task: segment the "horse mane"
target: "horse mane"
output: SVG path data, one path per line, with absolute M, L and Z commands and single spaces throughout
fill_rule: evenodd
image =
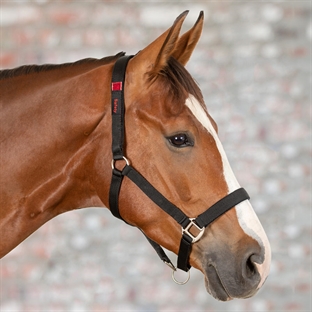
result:
M 205 107 L 202 93 L 196 82 L 188 72 L 183 65 L 178 62 L 174 57 L 170 57 L 167 64 L 158 74 L 159 81 L 163 84 L 163 88 L 167 89 L 169 94 L 179 101 L 183 101 L 185 96 L 185 91 L 193 95 Z M 87 64 L 94 64 L 98 63 L 100 65 L 107 64 L 116 60 L 125 54 L 124 52 L 120 52 L 115 55 L 106 57 L 100 59 L 90 58 L 82 59 L 75 62 L 59 64 L 28 65 L 21 66 L 13 69 L 0 70 L 0 80 L 6 79 L 28 74 L 44 72 L 54 70 Z
M 205 106 L 203 96 L 201 91 L 197 83 L 183 65 L 174 58 L 170 57 L 167 64 L 160 72 L 158 77 L 162 84 L 163 88 L 167 89 L 169 94 L 170 94 L 176 99 L 180 102 L 185 100 L 185 91 L 190 94 L 191 94 L 201 103 L 204 108 Z
M 52 70 L 60 69 L 73 66 L 80 65 L 96 63 L 103 64 L 107 64 L 126 54 L 123 51 L 113 56 L 110 56 L 99 59 L 91 58 L 87 58 L 79 60 L 75 62 L 59 64 L 54 64 L 32 65 L 26 65 L 11 69 L 0 70 L 0 80 L 10 78 L 16 77 L 22 75 L 28 75 L 28 74 L 44 72 Z

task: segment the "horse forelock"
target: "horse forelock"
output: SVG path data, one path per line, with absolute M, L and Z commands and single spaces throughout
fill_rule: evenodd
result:
M 184 106 L 185 101 L 189 94 L 192 94 L 205 109 L 205 105 L 202 93 L 197 83 L 183 65 L 178 62 L 174 57 L 170 57 L 167 64 L 159 73 L 157 79 L 159 82 L 162 90 L 167 90 L 168 94 L 173 97 L 176 102 L 181 103 L 181 107 Z

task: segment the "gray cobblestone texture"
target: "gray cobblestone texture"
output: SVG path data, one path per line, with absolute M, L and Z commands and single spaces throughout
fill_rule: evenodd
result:
M 161 263 L 140 232 L 113 218 L 106 209 L 88 209 L 70 212 L 50 221 L 0 261 L 0 311 L 186 311 L 311 311 L 311 76 L 311 1 L 169 1 L 165 2 L 143 1 L 1 1 L 0 12 L 1 31 L 0 68 L 9 68 L 25 64 L 59 63 L 75 61 L 87 57 L 102 57 L 124 51 L 135 53 L 144 47 L 170 26 L 177 15 L 186 9 L 191 9 L 185 22 L 184 31 L 195 21 L 200 10 L 205 10 L 205 28 L 201 39 L 187 67 L 202 88 L 209 111 L 218 123 L 220 136 L 237 178 L 250 194 L 256 211 L 270 240 L 273 256 L 270 276 L 261 291 L 253 298 L 220 303 L 206 293 L 201 273 L 193 269 L 190 283 L 184 286 L 177 286 L 172 282 L 169 269 Z

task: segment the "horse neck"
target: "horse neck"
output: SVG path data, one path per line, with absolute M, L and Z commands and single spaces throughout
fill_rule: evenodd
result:
M 61 213 L 75 209 L 96 206 L 104 206 L 107 201 L 105 195 L 100 198 L 94 184 L 100 184 L 104 195 L 108 192 L 109 183 L 110 169 L 110 144 L 110 131 L 109 86 L 112 64 L 76 75 L 60 71 L 54 71 L 23 76 L 10 79 L 10 83 L 2 83 L 0 89 L 2 114 L 0 139 L 1 145 L 1 169 L 0 188 L 1 194 L 0 226 L 1 234 L 8 238 L 0 243 L 0 257 L 13 248 L 29 235 L 50 219 Z M 107 167 L 99 168 L 99 163 L 106 163 Z M 102 181 L 97 172 L 100 168 L 101 174 Z M 100 153 L 101 160 L 97 158 Z

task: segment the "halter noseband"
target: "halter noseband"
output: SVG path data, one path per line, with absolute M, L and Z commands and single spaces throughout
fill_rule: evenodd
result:
M 240 188 L 231 193 L 226 196 L 195 218 L 189 218 L 177 207 L 168 200 L 159 192 L 135 169 L 130 164 L 123 151 L 124 143 L 125 123 L 124 118 L 125 114 L 124 95 L 124 89 L 125 75 L 127 64 L 132 56 L 122 56 L 115 63 L 112 76 L 112 90 L 111 96 L 112 114 L 112 151 L 113 155 L 112 166 L 112 177 L 109 196 L 109 204 L 112 214 L 116 217 L 123 220 L 119 212 L 118 203 L 120 188 L 125 175 L 133 182 L 156 204 L 178 222 L 182 228 L 182 236 L 178 255 L 177 268 L 188 272 L 191 267 L 189 264 L 189 257 L 193 243 L 199 241 L 203 234 L 206 227 L 215 220 L 229 210 L 241 202 L 250 198 L 245 189 Z M 171 267 L 175 271 L 177 270 L 163 250 L 161 246 L 146 236 L 149 241 L 159 256 L 161 260 Z M 118 170 L 115 166 L 116 161 L 124 161 L 125 165 L 122 170 Z

